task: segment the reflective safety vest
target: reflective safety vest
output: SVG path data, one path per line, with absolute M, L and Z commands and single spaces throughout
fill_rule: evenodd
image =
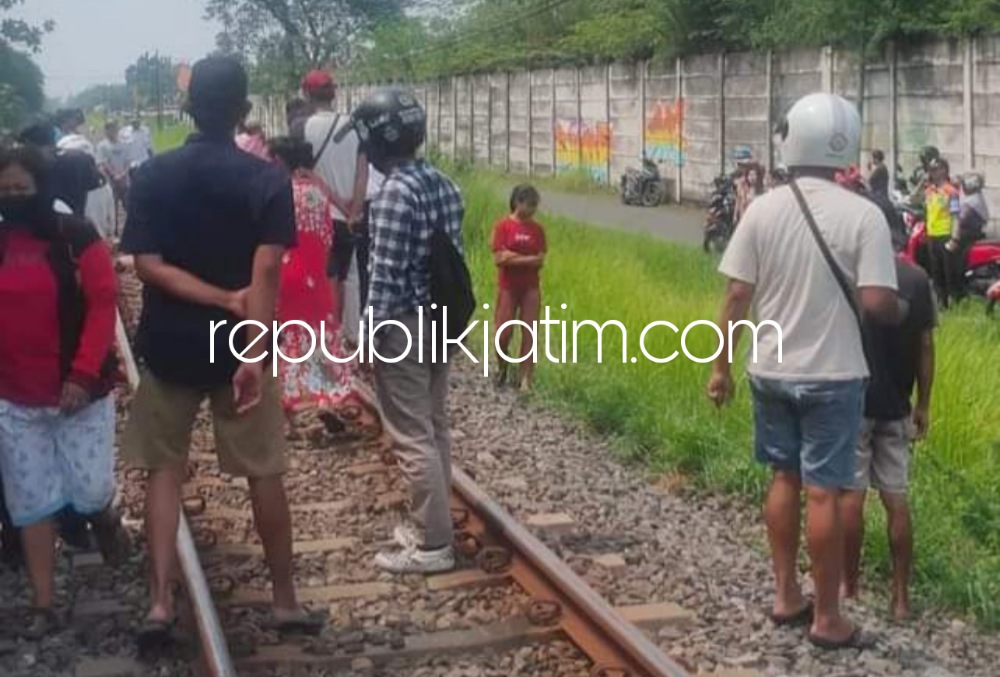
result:
M 931 183 L 926 189 L 925 197 L 926 219 L 926 230 L 928 237 L 950 237 L 952 233 L 952 219 L 957 218 L 960 212 L 960 193 L 951 183 L 945 183 L 939 187 Z

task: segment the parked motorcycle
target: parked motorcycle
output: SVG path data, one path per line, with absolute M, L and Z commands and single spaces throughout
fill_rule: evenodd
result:
M 640 205 L 646 207 L 656 207 L 663 203 L 666 193 L 665 187 L 657 164 L 643 156 L 643 169 L 639 170 L 629 167 L 621 178 L 621 201 L 627 205 Z
M 981 240 L 974 243 L 966 254 L 964 283 L 968 292 L 995 302 L 998 299 L 990 298 L 990 292 L 1000 280 L 1000 240 Z M 905 206 L 899 206 L 910 233 L 906 248 L 903 253 L 903 258 L 929 271 L 929 254 L 924 217 L 918 210 Z
M 720 254 L 727 245 L 734 229 L 735 209 L 735 185 L 731 176 L 724 174 L 715 178 L 713 182 L 713 192 L 710 198 L 704 228 L 703 250 L 707 253 L 713 251 Z

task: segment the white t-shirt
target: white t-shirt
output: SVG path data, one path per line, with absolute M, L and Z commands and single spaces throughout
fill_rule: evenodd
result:
M 818 245 L 789 186 L 779 187 L 753 201 L 736 229 L 718 269 L 728 277 L 755 285 L 753 312 L 756 325 L 769 320 L 781 326 L 781 360 L 779 364 L 779 334 L 771 325 L 758 329 L 758 363 L 754 364 L 752 351 L 747 363 L 751 376 L 798 381 L 814 380 L 831 381 L 865 378 L 869 376 L 857 321 Z M 857 287 L 883 287 L 897 290 L 896 268 L 889 227 L 882 212 L 874 203 L 829 181 L 807 177 L 798 182 L 829 249 L 850 282 Z M 752 350 L 753 333 L 744 329 L 744 336 L 750 338 Z
M 123 128 L 120 132 L 119 141 L 125 146 L 129 164 L 141 165 L 149 159 L 153 150 L 150 130 L 146 127 L 142 126 L 137 130 L 130 125 Z
M 76 133 L 64 135 L 57 143 L 57 149 L 61 151 L 70 151 L 83 152 L 87 154 L 92 158 L 96 159 L 96 151 L 89 139 L 83 135 Z
M 366 196 L 368 200 L 373 200 L 379 193 L 385 181 L 385 176 L 374 167 L 373 165 L 369 164 L 368 171 L 368 183 Z
M 316 164 L 315 172 L 338 197 L 345 201 L 349 201 L 353 194 L 357 171 L 357 159 L 360 145 L 360 141 L 356 133 L 350 132 L 338 143 L 332 137 Z M 349 115 L 339 114 L 328 111 L 320 111 L 309 118 L 305 125 L 305 138 L 312 146 L 314 155 L 323 146 L 331 127 L 336 122 L 337 126 L 333 136 L 350 121 Z M 335 219 L 345 221 L 349 218 L 338 209 L 334 207 Z
M 112 172 L 117 176 L 122 176 L 128 171 L 129 161 L 128 149 L 121 143 L 117 140 L 113 142 L 107 139 L 103 139 L 98 145 L 97 150 L 97 160 L 99 164 L 110 167 Z

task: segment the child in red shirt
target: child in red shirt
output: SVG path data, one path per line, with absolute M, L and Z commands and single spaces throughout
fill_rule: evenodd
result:
M 533 220 L 540 201 L 539 193 L 534 187 L 525 184 L 517 186 L 512 193 L 510 204 L 511 214 L 495 226 L 492 247 L 498 271 L 498 293 L 495 321 L 498 330 L 507 322 L 517 319 L 531 327 L 539 319 L 540 303 L 540 272 L 547 253 L 546 237 L 542 226 Z M 526 359 L 521 365 L 520 387 L 525 390 L 531 387 L 534 368 L 534 359 Z M 530 355 L 533 350 L 533 338 L 531 332 L 522 327 L 521 358 Z M 507 354 L 514 330 L 512 325 L 500 332 L 499 347 L 502 354 Z M 498 384 L 503 385 L 507 382 L 510 363 L 498 354 Z

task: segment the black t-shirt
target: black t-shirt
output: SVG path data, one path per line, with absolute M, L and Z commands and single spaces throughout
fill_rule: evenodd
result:
M 167 263 L 187 271 L 208 284 L 236 292 L 251 285 L 252 265 L 256 250 L 261 245 L 295 246 L 296 240 L 295 212 L 291 182 L 287 172 L 238 149 L 231 137 L 212 137 L 194 134 L 182 148 L 153 158 L 136 173 L 130 194 L 129 211 L 121 242 L 124 250 L 133 254 L 160 254 Z M 146 286 L 136 348 L 150 370 L 161 380 L 197 388 L 212 388 L 228 384 L 240 363 L 230 350 L 229 336 L 239 319 L 222 309 L 184 301 L 157 288 Z M 212 338 L 211 322 L 227 322 Z M 245 345 L 244 335 L 233 343 L 239 352 Z
M 929 278 L 923 270 L 898 259 L 896 264 L 899 289 L 899 295 L 909 303 L 909 310 L 906 318 L 900 326 L 881 325 L 866 319 L 865 330 L 869 336 L 873 374 L 867 391 L 865 417 L 881 420 L 900 420 L 908 417 L 911 412 L 911 398 L 916 378 L 923 333 L 934 328 L 936 324 L 936 304 Z
M 869 185 L 873 193 L 886 197 L 888 197 L 889 181 L 890 177 L 887 168 L 883 163 L 874 168 L 869 178 Z
M 78 216 L 84 216 L 89 192 L 98 188 L 103 184 L 103 179 L 93 158 L 85 152 L 79 151 L 61 151 L 53 158 L 51 168 L 51 178 L 53 195 L 61 200 Z

